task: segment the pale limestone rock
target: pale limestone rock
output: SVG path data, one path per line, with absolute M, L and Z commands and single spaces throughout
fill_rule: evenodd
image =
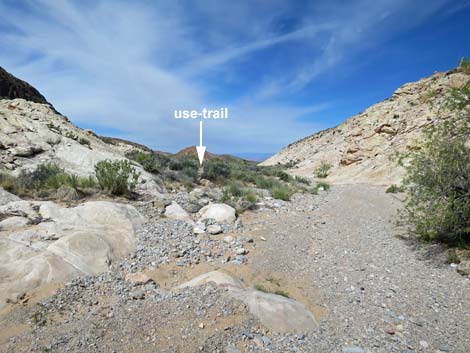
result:
M 193 221 L 191 217 L 188 212 L 187 212 L 177 203 L 173 201 L 171 204 L 166 207 L 164 215 L 169 218 L 171 219 L 175 219 L 185 221 L 192 223 Z
M 0 225 L 0 307 L 5 303 L 6 299 L 13 298 L 19 293 L 29 291 L 47 283 L 68 281 L 76 276 L 94 274 L 108 270 L 109 264 L 132 252 L 135 247 L 135 232 L 142 224 L 143 218 L 133 206 L 102 201 L 88 202 L 72 208 L 65 208 L 52 202 L 32 201 L 15 201 L 0 207 L 0 219 L 4 219 Z
M 13 194 L 12 194 L 0 187 L 0 206 L 2 206 L 9 203 L 13 201 L 19 201 L 20 199 L 20 198 Z
M 201 275 L 179 286 L 178 289 L 189 287 L 194 287 L 203 285 L 211 282 L 221 287 L 227 288 L 229 295 L 245 303 L 248 307 L 251 313 L 255 316 L 267 327 L 271 330 L 277 332 L 304 332 L 316 329 L 318 324 L 314 316 L 305 305 L 292 299 L 287 298 L 274 294 L 261 292 L 254 290 L 246 289 L 241 281 L 229 273 L 221 271 L 212 271 Z
M 210 204 L 203 207 L 199 212 L 199 220 L 202 221 L 206 219 L 214 219 L 217 223 L 224 224 L 232 224 L 236 219 L 236 210 L 232 207 L 228 205 L 224 204 Z

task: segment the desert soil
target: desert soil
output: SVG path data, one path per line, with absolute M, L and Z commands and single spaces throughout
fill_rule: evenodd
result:
M 296 195 L 292 202 L 246 212 L 241 216 L 243 227 L 233 232 L 197 239 L 183 222 L 152 217 L 140 237 L 140 244 L 136 253 L 115 266 L 109 273 L 75 280 L 56 290 L 52 287 L 29 293 L 0 312 L 0 352 L 323 352 L 345 352 L 349 353 L 374 352 L 468 352 L 470 345 L 469 279 L 460 275 L 449 265 L 426 256 L 432 247 L 420 246 L 396 236 L 404 231 L 396 226 L 397 212 L 402 202 L 394 195 L 386 194 L 384 188 L 362 185 L 338 185 L 319 195 Z M 200 287 L 175 290 L 176 286 L 198 275 L 216 269 L 221 269 L 242 280 L 246 286 L 286 295 L 302 303 L 313 313 L 319 324 L 317 328 L 309 332 L 275 332 L 267 328 L 249 312 L 245 305 L 229 296 L 226 289 L 210 284 Z M 126 273 L 143 272 L 154 281 L 138 284 L 126 279 Z M 246 255 L 233 261 L 235 251 L 241 247 L 249 251 Z M 150 216 L 153 209 L 139 205 Z

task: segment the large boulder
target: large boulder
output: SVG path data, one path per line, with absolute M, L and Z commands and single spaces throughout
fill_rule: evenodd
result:
M 142 225 L 143 218 L 133 206 L 103 201 L 88 202 L 72 208 L 65 208 L 52 202 L 26 201 L 15 201 L 0 207 L 0 278 L 0 308 L 9 299 L 48 283 L 67 281 L 77 276 L 96 274 L 107 270 L 110 264 L 122 258 L 133 251 L 136 245 L 135 232 Z
M 217 223 L 224 224 L 231 224 L 235 222 L 236 218 L 236 210 L 232 207 L 228 205 L 224 204 L 210 204 L 203 207 L 199 212 L 200 217 L 200 221 L 207 219 L 214 219 Z

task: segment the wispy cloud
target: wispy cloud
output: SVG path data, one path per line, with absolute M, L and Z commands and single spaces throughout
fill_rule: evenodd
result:
M 145 2 L 105 1 L 87 2 L 41 0 L 24 2 L 19 7 L 17 2 L 0 0 L 0 64 L 15 74 L 37 86 L 56 107 L 82 126 L 108 127 L 121 132 L 123 136 L 163 149 L 175 150 L 196 142 L 193 122 L 173 120 L 173 110 L 228 106 L 231 113 L 229 121 L 209 123 L 207 129 L 209 148 L 219 152 L 273 151 L 290 142 L 324 127 L 314 116 L 327 107 L 327 103 L 315 100 L 306 104 L 288 100 L 292 95 L 310 84 L 320 75 L 347 61 L 350 53 L 360 53 L 424 21 L 446 6 L 450 7 L 451 0 L 418 1 L 392 0 L 377 1 L 327 2 L 332 5 L 304 3 L 300 11 L 295 2 L 279 0 L 223 2 L 213 0 L 197 1 L 167 1 Z M 244 60 L 264 60 L 266 51 L 274 51 L 273 63 L 280 63 L 272 71 L 255 69 L 243 65 Z M 224 79 L 231 76 L 242 81 L 252 77 L 257 78 L 229 96 L 213 95 L 214 91 L 230 91 Z M 293 64 L 282 65 L 286 46 L 291 46 L 288 53 Z M 295 48 L 304 49 L 301 55 L 295 56 Z

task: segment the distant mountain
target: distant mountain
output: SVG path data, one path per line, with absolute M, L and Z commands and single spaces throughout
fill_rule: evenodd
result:
M 450 89 L 463 87 L 469 82 L 470 76 L 461 69 L 456 69 L 446 72 L 437 72 L 431 76 L 412 83 L 408 83 L 397 89 L 391 97 L 348 119 L 339 126 L 322 131 L 291 144 L 261 164 L 265 165 L 286 164 L 291 166 L 290 173 L 302 176 L 314 177 L 316 168 L 323 163 L 331 164 L 332 168 L 327 180 L 338 183 L 368 183 L 388 185 L 401 182 L 404 172 L 403 168 L 399 167 L 394 159 L 399 154 L 419 147 L 418 141 L 425 127 L 447 118 L 452 114 L 446 105 L 446 97 Z
M 50 105 L 55 112 L 55 109 L 52 104 L 48 102 L 44 96 L 35 88 L 28 83 L 14 76 L 1 67 L 0 68 L 0 99 L 7 99 L 11 100 L 17 98 L 21 98 L 32 102 Z

